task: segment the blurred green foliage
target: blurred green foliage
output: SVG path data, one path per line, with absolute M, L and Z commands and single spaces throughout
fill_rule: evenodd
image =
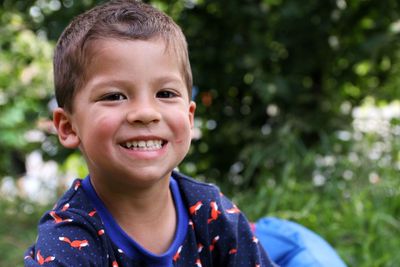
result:
M 52 90 L 51 81 L 52 77 L 51 70 L 51 58 L 53 46 L 46 40 L 41 38 L 26 26 L 25 22 L 20 14 L 16 12 L 6 12 L 0 9 L 0 99 L 0 127 L 1 131 L 0 140 L 0 148 L 2 152 L 0 155 L 0 174 L 20 175 L 24 172 L 23 161 L 23 154 L 33 149 L 33 146 L 27 142 L 24 136 L 27 131 L 34 128 L 40 117 L 48 117 L 47 106 Z
M 399 118 L 390 121 L 393 131 L 385 134 L 362 132 L 354 128 L 352 114 L 354 107 L 361 105 L 368 99 L 377 99 L 376 106 L 384 106 L 400 96 L 400 3 L 396 0 L 331 0 L 327 1 L 267 0 L 151 0 L 150 2 L 171 15 L 182 27 L 188 40 L 194 77 L 195 100 L 198 106 L 196 124 L 201 132 L 201 138 L 196 139 L 186 160 L 180 167 L 184 173 L 218 184 L 246 213 L 252 221 L 268 214 L 297 221 L 321 234 L 336 248 L 350 266 L 397 266 L 400 262 L 398 254 L 400 227 L 400 183 L 397 177 L 400 159 Z M 75 166 L 83 176 L 82 161 L 77 154 L 60 148 L 46 121 L 51 116 L 48 105 L 52 98 L 51 65 L 52 48 L 56 39 L 72 17 L 101 1 L 45 0 L 17 1 L 1 0 L 0 6 L 0 177 L 11 176 L 17 178 L 25 172 L 25 155 L 34 150 L 41 150 L 44 156 L 59 161 L 64 172 Z M 30 204 L 23 200 L 15 201 L 1 200 L 0 205 L 0 264 L 21 266 L 23 250 L 34 240 L 36 224 L 44 207 Z

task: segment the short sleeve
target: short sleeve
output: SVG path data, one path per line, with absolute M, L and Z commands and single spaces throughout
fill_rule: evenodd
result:
M 46 213 L 39 225 L 38 232 L 38 237 L 36 243 L 25 253 L 25 266 L 40 266 L 46 264 L 46 266 L 107 266 L 107 256 L 103 252 L 108 250 L 104 246 L 108 245 L 103 239 L 104 231 L 95 225 L 89 220 L 79 214 L 69 212 L 53 211 Z

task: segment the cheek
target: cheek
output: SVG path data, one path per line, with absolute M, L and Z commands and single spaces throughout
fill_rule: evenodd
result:
M 118 127 L 119 123 L 118 119 L 114 116 L 98 114 L 99 115 L 87 117 L 86 125 L 87 129 L 85 137 L 88 141 L 96 139 L 98 141 L 99 139 L 103 141 L 108 140 L 112 137 Z
M 191 124 L 189 119 L 187 113 L 183 112 L 174 112 L 169 118 L 169 123 L 170 127 L 174 132 L 176 139 L 177 142 L 186 142 L 191 139 Z

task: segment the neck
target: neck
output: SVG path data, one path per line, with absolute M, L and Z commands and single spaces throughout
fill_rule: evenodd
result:
M 109 211 L 120 226 L 126 233 L 144 248 L 156 254 L 160 254 L 166 251 L 173 240 L 177 221 L 176 211 L 171 191 L 169 187 L 169 179 L 167 179 L 151 187 L 145 189 L 135 190 L 113 191 L 107 190 L 107 195 L 102 195 L 96 190 Z

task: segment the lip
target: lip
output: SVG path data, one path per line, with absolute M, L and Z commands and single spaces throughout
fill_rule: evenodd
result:
M 137 136 L 130 138 L 124 139 L 124 141 L 120 143 L 123 143 L 135 141 L 139 141 L 144 140 L 142 141 L 154 140 L 158 140 L 167 141 L 163 138 L 158 136 L 150 135 L 145 135 L 141 136 Z

